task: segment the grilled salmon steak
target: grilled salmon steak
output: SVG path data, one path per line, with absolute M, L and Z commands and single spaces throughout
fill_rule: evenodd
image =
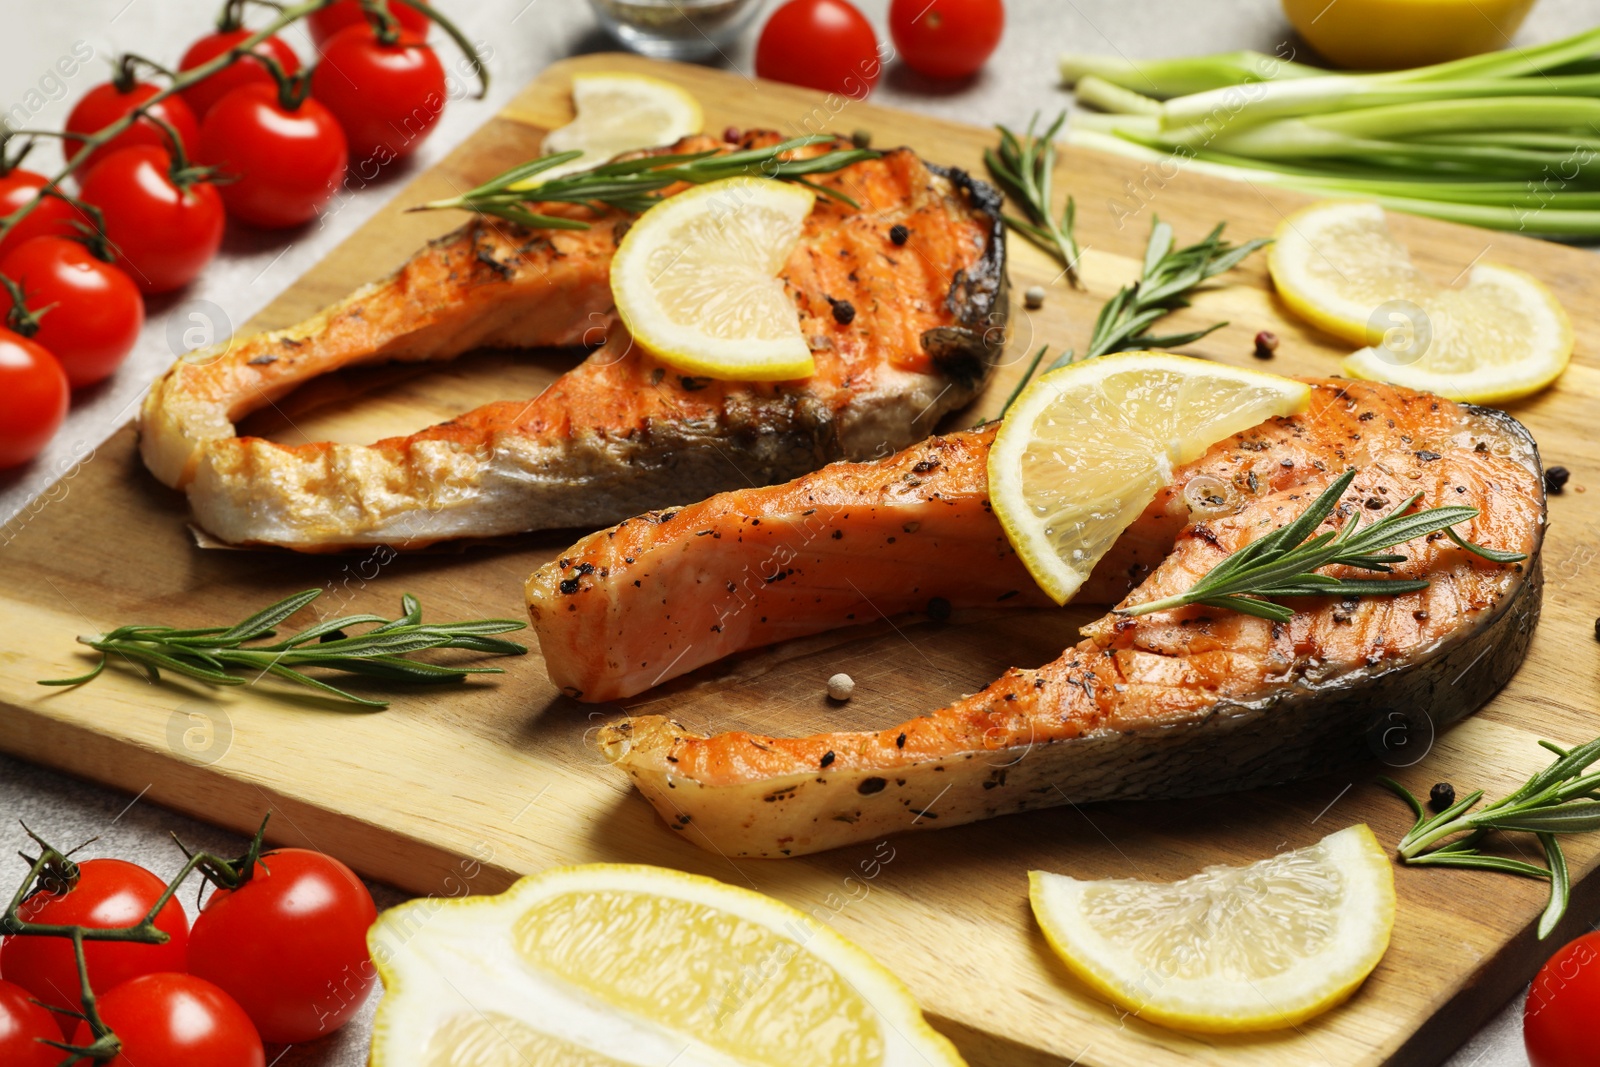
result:
M 1004 237 L 996 191 L 964 174 L 928 165 L 906 148 L 811 179 L 844 191 L 858 206 L 819 196 L 798 246 L 780 273 L 817 364 L 814 377 L 790 382 L 744 383 L 683 376 L 636 345 L 616 317 L 609 282 L 610 259 L 633 217 L 616 210 L 547 203 L 536 210 L 590 221 L 588 230 L 530 230 L 481 217 L 427 246 L 392 276 L 368 285 L 304 323 L 187 354 L 153 386 L 140 418 L 141 454 L 158 479 L 186 491 L 198 524 L 223 540 L 315 551 L 374 544 L 414 547 L 451 538 L 614 522 L 642 510 L 738 487 L 786 480 L 836 459 L 883 456 L 929 434 L 941 416 L 971 400 L 989 378 L 1007 314 Z M 601 346 L 535 398 L 492 403 L 412 435 L 367 446 L 325 443 L 290 446 L 235 434 L 234 422 L 325 372 L 363 363 L 445 361 L 474 349 L 593 345 Z M 780 135 L 752 130 L 738 146 L 697 135 L 659 153 L 771 146 Z
M 1316 379 L 1310 409 L 1230 437 L 1184 468 L 1124 535 L 1079 597 L 1139 603 L 1181 593 L 1231 552 L 1296 518 L 1345 469 L 1359 471 L 1329 523 L 1384 511 L 1420 490 L 1422 507 L 1466 502 L 1481 513 L 1457 532 L 1483 546 L 1528 555 L 1520 564 L 1491 563 L 1437 534 L 1399 546 L 1396 576 L 1428 579 L 1425 591 L 1357 599 L 1297 598 L 1289 624 L 1196 605 L 1129 618 L 1111 613 L 1083 629 L 1083 640 L 1043 667 L 1014 668 L 981 692 L 886 730 L 784 739 L 741 732 L 702 737 L 661 716 L 636 717 L 602 729 L 599 744 L 676 830 L 697 826 L 695 839 L 730 855 L 774 857 L 808 853 L 904 830 L 942 827 L 1070 801 L 1179 797 L 1252 788 L 1314 774 L 1371 754 L 1369 733 L 1392 709 L 1440 728 L 1474 711 L 1510 678 L 1524 656 L 1540 607 L 1544 492 L 1536 446 L 1510 415 L 1377 383 Z M 529 580 L 530 608 L 552 675 L 573 691 L 621 694 L 680 671 L 681 662 L 922 605 L 936 595 L 957 604 L 1044 604 L 986 508 L 986 430 L 931 439 L 883 462 L 831 466 L 787 486 L 741 492 L 594 534 Z

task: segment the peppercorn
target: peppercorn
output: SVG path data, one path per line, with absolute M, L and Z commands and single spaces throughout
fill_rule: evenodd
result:
M 908 240 L 910 233 L 909 229 L 905 226 L 901 224 L 896 224 L 890 228 L 889 235 L 892 242 L 898 246 L 903 246 Z
M 728 125 L 723 132 L 723 140 L 727 143 L 736 143 L 740 140 L 742 135 L 740 130 L 736 126 Z
M 1456 800 L 1455 791 L 1452 785 L 1447 782 L 1441 782 L 1436 784 L 1431 788 L 1429 796 L 1429 805 L 1434 812 L 1438 813 L 1454 805 Z
M 1544 482 L 1547 493 L 1554 495 L 1561 495 L 1570 478 L 1570 471 L 1563 466 L 1558 466 L 1547 467 L 1544 472 Z
M 1041 286 L 1032 286 L 1025 291 L 1024 298 L 1025 307 L 1029 309 L 1037 309 L 1042 307 L 1046 297 L 1046 290 Z
M 849 325 L 855 317 L 856 311 L 852 303 L 846 300 L 836 300 L 829 298 L 833 316 L 836 322 L 841 325 Z
M 855 685 L 854 680 L 850 675 L 843 673 L 837 673 L 829 678 L 827 684 L 827 694 L 833 700 L 843 702 L 852 698 Z M 831 761 L 832 754 L 830 751 L 824 765 Z
M 1279 345 L 1279 339 L 1273 332 L 1262 330 L 1254 338 L 1254 357 L 1263 360 L 1272 359 Z
M 872 133 L 868 130 L 858 128 L 851 133 L 850 139 L 854 147 L 860 149 L 865 149 L 870 147 L 872 140 Z

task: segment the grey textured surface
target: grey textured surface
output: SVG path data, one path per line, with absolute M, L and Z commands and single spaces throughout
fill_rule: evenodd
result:
M 231 233 L 218 260 L 190 290 L 150 301 L 148 322 L 138 349 L 115 379 L 77 398 L 66 425 L 45 456 L 22 470 L 0 474 L 0 517 L 10 517 L 128 418 L 150 379 L 196 339 L 211 340 L 243 322 L 353 230 L 402 185 L 407 174 L 440 158 L 550 62 L 571 53 L 611 48 L 583 0 L 439 0 L 489 52 L 495 83 L 484 103 L 455 96 L 437 130 L 408 167 L 340 197 L 326 219 L 286 236 Z M 1068 99 L 1056 85 L 1054 57 L 1065 49 L 1140 57 L 1193 54 L 1249 47 L 1271 52 L 1286 42 L 1299 49 L 1273 0 L 1008 0 L 1008 28 L 999 51 L 976 79 L 954 86 L 931 84 L 899 64 L 889 65 L 872 101 L 980 124 L 1025 122 L 1034 110 L 1054 111 Z M 214 0 L 52 0 L 48 3 L 10 4 L 8 30 L 0 39 L 0 110 L 22 109 L 31 125 L 58 129 L 75 99 L 105 76 L 105 59 L 125 49 L 172 62 L 213 20 Z M 133 859 L 164 875 L 175 872 L 182 861 L 165 833 L 174 829 L 188 842 L 220 852 L 238 851 L 243 841 L 233 835 L 65 775 L 0 757 L 0 853 L 9 854 L 24 843 L 18 818 L 58 842 L 72 843 L 98 836 L 93 851 Z M 1518 1003 L 1514 1003 L 1452 1057 L 1449 1067 L 1523 1067 Z M 275 1066 L 353 1067 L 363 1062 L 371 1002 L 355 1025 L 316 1044 L 286 1050 Z M 1542 0 L 1514 43 L 1525 44 L 1571 33 L 1594 23 L 1594 0 Z M 54 73 L 58 59 L 70 56 L 81 41 L 97 55 L 66 78 Z M 724 58 L 727 65 L 748 71 L 752 35 Z M 881 33 L 889 0 L 859 0 Z M 380 907 L 399 901 L 399 893 L 375 886 Z M 288 36 L 309 57 L 309 40 L 297 29 Z M 47 147 L 29 166 L 54 159 Z

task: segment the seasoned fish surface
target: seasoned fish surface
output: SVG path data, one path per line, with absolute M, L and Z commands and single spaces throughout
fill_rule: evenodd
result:
M 1082 641 L 1042 668 L 1013 668 L 980 693 L 883 731 L 782 738 L 735 732 L 705 738 L 659 716 L 638 717 L 604 729 L 599 743 L 675 829 L 697 826 L 693 839 L 734 855 L 778 857 L 813 852 L 904 830 L 936 828 L 1071 801 L 1180 797 L 1251 788 L 1317 773 L 1368 754 L 1370 730 L 1392 709 L 1439 729 L 1477 709 L 1510 678 L 1522 660 L 1539 612 L 1545 500 L 1537 452 L 1525 428 L 1505 414 L 1381 384 L 1320 380 L 1306 414 L 1271 420 L 1210 449 L 1136 522 L 1119 564 L 1135 571 L 1168 529 L 1175 536 L 1127 602 L 1142 602 L 1181 592 L 1233 551 L 1293 519 L 1346 468 L 1360 471 L 1330 522 L 1381 512 L 1421 490 L 1421 506 L 1471 503 L 1481 514 L 1458 532 L 1480 544 L 1529 556 L 1521 564 L 1491 564 L 1438 534 L 1400 546 L 1396 575 L 1429 579 L 1428 589 L 1395 597 L 1296 599 L 1296 617 L 1286 624 L 1199 606 L 1128 618 L 1111 614 L 1084 628 Z M 997 575 L 989 590 L 972 589 L 975 602 L 1013 589 L 1018 567 L 994 565 L 995 546 L 975 532 L 965 558 L 945 558 L 944 567 Z M 868 564 L 847 573 L 868 597 L 890 596 L 900 571 Z M 799 587 L 831 588 L 846 570 L 836 559 L 831 569 L 798 567 L 785 580 Z M 987 438 L 963 434 L 963 447 L 981 449 Z M 1116 589 L 1116 574 L 1096 574 L 1103 588 Z M 1172 519 L 1201 499 L 1207 511 Z
M 223 540 L 317 550 L 381 543 L 411 547 L 451 538 L 614 522 L 640 511 L 741 486 L 782 481 L 837 459 L 888 454 L 929 433 L 942 415 L 963 405 L 987 383 L 1007 313 L 1003 232 L 995 191 L 957 171 L 941 171 L 903 148 L 816 179 L 847 192 L 858 208 L 819 196 L 799 245 L 781 273 L 813 351 L 818 373 L 800 382 L 744 383 L 685 377 L 637 346 L 615 318 L 608 266 L 630 217 L 565 204 L 545 207 L 590 220 L 588 231 L 527 231 L 496 220 L 478 219 L 428 246 L 391 277 L 372 283 L 303 324 L 189 354 L 156 383 L 141 413 L 141 448 L 146 464 L 163 482 L 186 490 L 198 524 Z M 325 443 L 291 446 L 235 435 L 234 422 L 326 371 L 364 363 L 449 360 L 474 348 L 572 346 L 604 342 L 538 397 L 493 403 L 418 433 L 365 446 Z M 732 147 L 699 136 L 660 152 Z M 752 131 L 744 146 L 776 144 L 779 135 Z

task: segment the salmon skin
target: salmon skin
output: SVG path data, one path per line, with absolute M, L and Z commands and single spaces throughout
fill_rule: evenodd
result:
M 1481 512 L 1458 532 L 1481 545 L 1528 555 L 1520 564 L 1494 564 L 1455 546 L 1441 533 L 1397 547 L 1396 576 L 1430 580 L 1422 592 L 1354 599 L 1297 598 L 1288 624 L 1196 605 L 1131 618 L 1110 614 L 1084 628 L 1082 641 L 1042 668 L 1013 668 L 980 693 L 885 730 L 783 738 L 736 732 L 702 737 L 659 715 L 633 718 L 602 728 L 598 742 L 673 828 L 729 855 L 780 857 L 1069 802 L 1186 797 L 1253 788 L 1316 774 L 1370 755 L 1388 714 L 1440 729 L 1475 710 L 1510 679 L 1523 658 L 1539 613 L 1545 498 L 1537 449 L 1526 430 L 1507 414 L 1376 383 L 1316 379 L 1308 413 L 1275 419 L 1220 443 L 1185 468 L 1114 549 L 1117 562 L 1096 572 L 1097 594 L 1135 584 L 1123 603 L 1134 604 L 1181 593 L 1231 552 L 1289 522 L 1347 468 L 1359 471 L 1328 524 L 1385 511 L 1420 490 L 1420 507 L 1466 502 Z M 868 598 L 902 606 L 920 597 L 897 587 L 907 573 L 871 556 L 864 563 L 801 551 L 785 580 L 794 605 L 806 602 L 797 587 L 827 591 L 845 579 Z M 954 481 L 928 480 L 921 508 L 951 497 L 985 500 L 983 432 L 931 441 L 872 469 L 880 476 L 919 456 L 960 454 L 969 458 Z M 965 555 L 940 558 L 976 602 L 994 603 L 1023 579 L 976 523 L 964 538 Z M 641 526 L 689 553 L 696 528 L 679 516 Z M 794 487 L 830 480 L 845 489 L 865 471 L 835 464 Z M 534 615 L 548 659 L 560 612 L 541 606 Z M 569 588 L 629 580 L 625 570 L 580 574 Z M 738 507 L 714 500 L 702 506 L 714 530 Z M 647 557 L 659 583 L 675 558 L 671 545 Z M 788 513 L 801 501 L 779 487 L 759 498 Z M 910 558 L 919 553 L 915 535 L 894 540 Z M 1147 577 L 1135 579 L 1164 539 Z M 848 541 L 852 522 L 832 515 Z
M 644 510 L 745 485 L 778 483 L 837 459 L 887 455 L 928 434 L 944 414 L 966 404 L 989 381 L 1009 308 L 999 193 L 961 172 L 928 165 L 907 148 L 812 179 L 845 192 L 857 208 L 820 195 L 781 277 L 793 299 L 818 369 L 808 380 L 750 384 L 684 376 L 636 345 L 616 317 L 608 280 L 611 259 L 633 216 L 576 205 L 540 205 L 539 211 L 589 220 L 588 230 L 526 230 L 501 220 L 478 217 L 421 251 L 393 275 L 364 287 L 305 323 L 186 354 L 156 383 L 141 410 L 140 443 L 145 464 L 164 483 L 185 490 L 198 525 L 225 541 L 318 551 L 377 544 L 414 548 L 445 539 L 614 522 Z M 412 435 L 366 446 L 325 443 L 289 446 L 235 434 L 234 422 L 320 374 L 351 365 L 449 360 L 476 348 L 592 345 L 604 342 L 536 398 L 493 403 Z M 697 135 L 657 153 L 765 147 L 782 140 L 775 132 L 751 131 L 736 145 Z

